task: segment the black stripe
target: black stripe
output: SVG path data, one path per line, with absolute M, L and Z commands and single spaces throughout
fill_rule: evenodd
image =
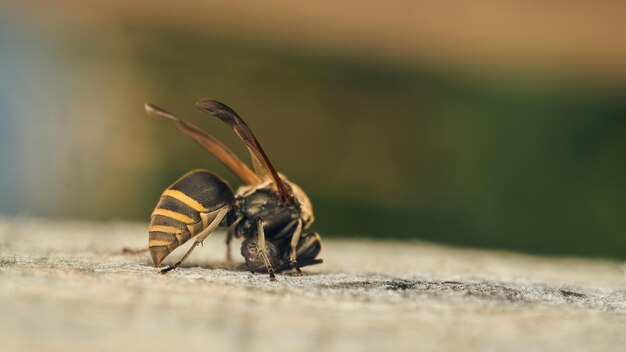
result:
M 175 235 L 171 233 L 164 232 L 158 231 L 153 231 L 149 232 L 149 241 L 155 240 L 168 242 L 171 247 L 171 245 L 175 245 L 177 244 L 177 240 Z
M 170 210 L 182 214 L 191 218 L 196 222 L 201 220 L 199 213 L 179 200 L 169 197 L 162 197 L 158 204 L 156 208 L 160 208 Z
M 156 225 L 169 226 L 177 228 L 182 230 L 186 230 L 187 228 L 186 224 L 175 219 L 170 218 L 162 215 L 157 215 L 152 217 L 150 224 L 150 226 Z
M 233 201 L 234 197 L 233 193 L 230 187 L 224 180 L 212 173 L 205 170 L 196 170 L 188 173 L 175 182 L 170 189 L 179 191 L 187 195 L 201 204 L 210 211 L 216 210 Z

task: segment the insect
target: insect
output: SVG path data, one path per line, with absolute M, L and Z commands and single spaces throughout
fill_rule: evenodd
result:
M 180 130 L 215 156 L 244 183 L 235 194 L 226 181 L 207 170 L 197 170 L 189 172 L 176 181 L 163 192 L 151 216 L 149 227 L 149 249 L 154 265 L 158 268 L 164 259 L 175 249 L 194 237 L 194 242 L 183 257 L 175 264 L 162 269 L 159 273 L 166 273 L 176 268 L 218 227 L 227 227 L 226 248 L 226 260 L 231 260 L 231 239 L 243 238 L 241 253 L 249 270 L 269 273 L 270 279 L 275 281 L 275 273 L 294 268 L 296 275 L 302 275 L 300 267 L 322 263 L 317 257 L 321 250 L 321 239 L 318 233 L 303 233 L 314 221 L 312 205 L 308 197 L 301 188 L 276 171 L 250 128 L 233 109 L 215 100 L 201 99 L 195 104 L 199 110 L 217 118 L 229 125 L 245 144 L 250 154 L 254 172 L 222 143 L 196 126 L 152 104 L 146 103 L 145 108 L 148 114 L 163 118 L 176 124 Z

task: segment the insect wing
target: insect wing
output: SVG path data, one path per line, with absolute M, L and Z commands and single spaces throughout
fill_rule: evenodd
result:
M 252 157 L 253 163 L 257 168 L 260 165 L 265 172 L 257 174 L 263 177 L 265 173 L 270 176 L 282 198 L 286 201 L 293 202 L 294 200 L 292 196 L 288 191 L 286 186 L 272 165 L 260 144 L 248 126 L 238 114 L 233 109 L 222 103 L 211 99 L 201 99 L 196 103 L 196 107 L 200 110 L 210 115 L 217 117 L 224 122 L 233 128 L 236 133 L 243 141 L 246 145 Z
M 248 184 L 256 184 L 261 182 L 261 178 L 256 174 L 244 163 L 227 147 L 214 137 L 208 134 L 195 125 L 179 118 L 172 114 L 150 103 L 145 103 L 145 109 L 147 113 L 156 116 L 166 119 L 175 123 L 181 131 L 213 154 L 226 166 L 243 181 Z

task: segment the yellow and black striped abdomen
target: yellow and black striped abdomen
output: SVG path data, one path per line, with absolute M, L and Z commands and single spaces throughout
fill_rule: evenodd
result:
M 154 264 L 158 267 L 164 258 L 176 248 L 195 236 L 208 226 L 213 219 L 215 212 L 231 205 L 234 198 L 231 188 L 225 181 L 208 171 L 202 170 L 196 170 L 188 173 L 182 177 L 164 191 L 155 209 L 152 214 L 149 229 L 149 247 Z

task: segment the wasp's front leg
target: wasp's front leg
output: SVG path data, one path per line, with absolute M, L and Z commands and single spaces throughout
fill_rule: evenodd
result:
M 260 218 L 257 223 L 258 249 L 259 253 L 262 257 L 265 264 L 266 268 L 269 273 L 271 281 L 276 281 L 274 270 L 268 257 L 266 251 L 266 247 L 265 236 L 262 221 Z
M 228 263 L 232 263 L 233 261 L 231 253 L 231 243 L 233 236 L 232 230 L 229 229 L 225 242 L 226 246 L 226 262 Z
M 289 267 L 296 269 L 295 276 L 302 276 L 302 272 L 298 264 L 297 259 L 297 246 L 299 242 L 302 230 L 302 221 L 298 220 L 296 228 L 292 236 L 290 244 L 290 252 L 289 261 L 290 259 Z
M 315 232 L 302 234 L 297 245 L 297 260 L 296 264 L 298 268 L 300 268 L 311 265 L 319 264 L 323 262 L 323 259 L 316 259 L 321 250 L 321 236 Z M 289 269 L 294 267 L 289 256 L 285 256 L 280 264 L 275 268 L 279 272 Z

